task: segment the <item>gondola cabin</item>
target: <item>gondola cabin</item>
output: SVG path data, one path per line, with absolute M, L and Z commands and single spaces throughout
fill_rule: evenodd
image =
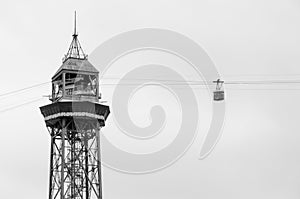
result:
M 220 90 L 218 91 L 214 91 L 214 101 L 220 101 L 224 100 L 224 91 Z
M 213 83 L 216 83 L 216 89 L 213 93 L 214 102 L 215 101 L 223 101 L 224 99 L 224 90 L 222 90 L 222 86 L 224 82 L 225 81 L 220 81 L 220 79 L 216 80 L 218 81 L 213 81 Z

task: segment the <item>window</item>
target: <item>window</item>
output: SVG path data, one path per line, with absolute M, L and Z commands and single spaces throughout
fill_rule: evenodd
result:
M 65 93 L 69 93 L 71 95 L 81 95 L 92 96 L 96 96 L 97 92 L 97 79 L 96 75 L 77 74 L 66 74 L 66 85 L 65 87 L 67 92 Z

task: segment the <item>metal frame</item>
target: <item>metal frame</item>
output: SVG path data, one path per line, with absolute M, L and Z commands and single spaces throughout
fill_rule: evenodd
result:
M 48 126 L 48 130 L 51 136 L 50 160 L 49 187 L 49 199 L 102 199 L 101 167 L 100 144 L 100 138 L 99 133 L 101 127 L 93 120 L 76 121 L 76 126 L 73 120 L 66 120 L 66 118 L 62 118 L 59 122 L 60 125 L 52 126 Z
M 224 81 L 222 81 L 219 79 L 215 80 L 217 81 L 213 81 L 213 83 L 216 83 L 216 91 L 222 90 L 221 89 L 224 83 Z

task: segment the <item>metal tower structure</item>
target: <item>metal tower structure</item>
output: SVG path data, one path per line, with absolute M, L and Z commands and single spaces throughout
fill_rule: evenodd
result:
M 76 12 L 75 14 L 75 28 L 71 44 L 61 66 L 52 78 L 52 94 L 50 98 L 52 103 L 40 108 L 42 115 L 44 116 L 45 122 L 51 138 L 50 159 L 49 186 L 49 199 L 102 199 L 101 155 L 100 152 L 100 129 L 105 125 L 105 121 L 110 112 L 109 107 L 99 103 L 99 87 L 98 83 L 99 73 L 93 65 L 88 61 L 87 57 L 84 53 L 78 40 L 78 35 L 76 31 Z

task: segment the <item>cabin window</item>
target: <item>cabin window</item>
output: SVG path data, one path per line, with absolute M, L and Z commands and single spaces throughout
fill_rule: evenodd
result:
M 97 92 L 97 79 L 96 75 L 79 74 L 71 73 L 66 73 L 65 86 L 65 92 L 67 96 L 77 95 L 96 96 Z
M 63 85 L 62 76 L 59 76 L 57 79 L 52 82 L 53 94 L 53 98 L 56 99 L 61 98 L 63 94 Z

